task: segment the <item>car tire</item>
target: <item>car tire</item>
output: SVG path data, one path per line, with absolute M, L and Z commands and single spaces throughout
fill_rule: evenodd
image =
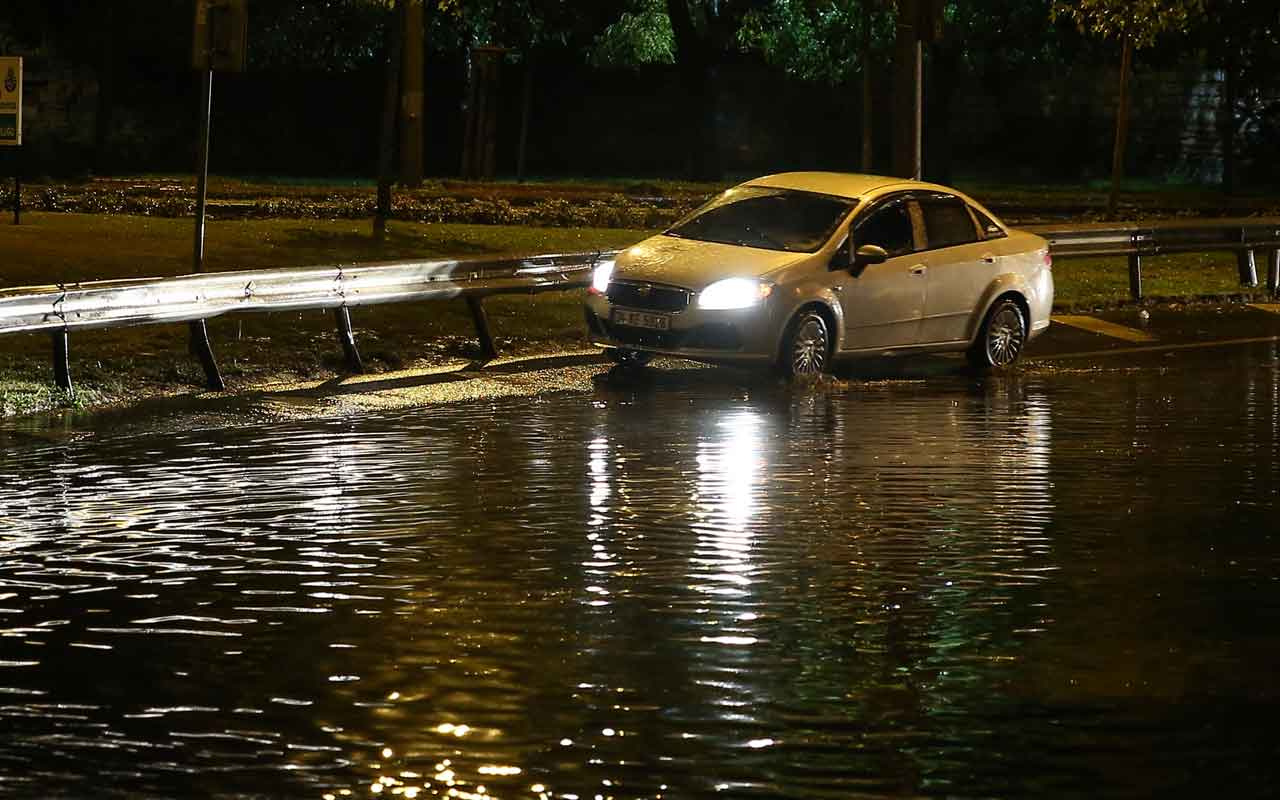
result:
M 778 366 L 780 373 L 786 377 L 817 376 L 829 371 L 832 358 L 832 336 L 831 327 L 826 317 L 815 309 L 804 309 L 795 316 L 788 326 L 779 357 Z
M 622 348 L 606 348 L 605 352 L 612 361 L 621 367 L 637 368 L 644 367 L 654 358 L 654 354 L 649 352 Z
M 987 313 L 976 338 L 967 353 L 970 364 L 979 369 L 998 369 L 1011 366 L 1018 359 L 1027 340 L 1027 319 L 1020 305 L 1010 298 L 1005 297 L 996 301 Z

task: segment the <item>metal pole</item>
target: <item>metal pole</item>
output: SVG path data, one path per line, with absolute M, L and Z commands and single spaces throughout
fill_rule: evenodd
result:
M 1131 299 L 1137 300 L 1142 299 L 1141 255 L 1135 253 L 1129 255 L 1129 278 Z
M 362 360 L 355 341 L 350 314 L 348 307 L 344 306 L 334 309 L 334 315 L 337 326 L 338 338 L 344 352 L 344 356 L 349 369 L 355 373 L 363 373 L 364 369 Z
M 193 272 L 199 273 L 203 272 L 205 219 L 209 149 L 210 144 L 212 69 L 205 69 L 202 75 L 200 114 L 200 136 L 197 171 L 195 226 L 193 248 Z M 189 351 L 198 357 L 205 373 L 208 389 L 223 391 L 225 386 L 212 351 L 205 319 L 189 322 Z
M 1258 283 L 1255 255 L 1254 249 L 1248 249 L 1237 253 L 1239 279 L 1241 287 L 1255 287 Z
M 497 350 L 480 297 L 468 296 L 466 300 L 471 313 L 479 341 L 482 358 L 487 361 L 494 359 L 497 355 Z
M 53 365 L 55 382 L 58 387 L 66 391 L 68 395 L 74 397 L 74 390 L 71 382 L 69 360 L 69 337 L 66 328 L 50 332 L 53 348 Z
M 922 180 L 923 154 L 923 96 L 924 92 L 923 49 L 923 43 L 917 36 L 914 49 L 914 111 L 913 176 L 915 180 Z
M 225 384 L 222 378 L 214 356 L 208 336 L 205 320 L 197 320 L 190 323 L 189 328 L 190 334 L 189 351 L 199 359 L 206 376 L 206 385 L 210 390 L 219 391 L 225 390 Z
M 195 225 L 193 255 L 193 272 L 198 273 L 203 272 L 204 252 L 204 239 L 208 162 L 210 138 L 212 69 L 203 70 L 200 107 L 200 137 L 197 170 Z

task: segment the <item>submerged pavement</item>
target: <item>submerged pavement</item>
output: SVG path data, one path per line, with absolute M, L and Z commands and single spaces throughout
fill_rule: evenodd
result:
M 587 349 L 521 357 L 501 357 L 488 363 L 474 362 L 309 382 L 267 383 L 223 394 L 203 392 L 146 400 L 129 406 L 0 422 L 0 427 L 29 432 L 165 425 L 173 427 L 230 425 L 365 414 L 512 397 L 549 398 L 566 393 L 590 393 L 603 383 L 626 385 L 678 373 L 699 372 L 697 380 L 729 388 L 758 388 L 782 383 L 768 372 L 706 366 L 676 359 L 657 359 L 649 369 L 634 375 L 611 369 L 611 363 L 596 349 Z M 1191 356 L 1190 352 L 1280 341 L 1280 304 L 1195 304 L 1110 310 L 1091 314 L 1056 315 L 1049 329 L 1029 345 L 1015 372 L 1027 374 L 1049 370 L 1122 369 L 1155 363 L 1168 365 Z M 959 356 L 918 356 L 854 360 L 840 366 L 833 381 L 925 380 L 942 376 L 974 376 Z
M 1265 310 L 1206 311 L 1144 321 L 1155 347 L 1063 324 L 1016 370 L 982 377 L 942 358 L 862 364 L 843 380 L 796 386 L 753 373 L 672 363 L 632 376 L 580 357 L 438 375 L 379 376 L 86 421 L 66 435 L 0 435 L 0 791 L 22 796 L 177 797 L 762 798 L 1261 796 L 1278 784 L 1280 633 L 1280 346 Z M 410 400 L 441 391 L 472 392 L 476 400 L 410 407 Z M 1136 328 L 1143 321 L 1109 314 L 1105 321 Z

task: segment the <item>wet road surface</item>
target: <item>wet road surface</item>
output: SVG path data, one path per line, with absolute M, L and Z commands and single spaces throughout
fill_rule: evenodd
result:
M 848 381 L 796 388 L 731 370 L 664 368 L 636 377 L 607 374 L 595 363 L 567 365 L 581 390 L 286 421 L 280 407 L 319 401 L 293 394 L 71 428 L 0 431 L 0 790 L 12 796 L 262 796 L 659 797 L 1048 796 L 1267 795 L 1279 780 L 1280 642 L 1280 344 L 1265 342 L 1034 362 L 1012 374 L 979 379 L 945 362 L 874 367 Z

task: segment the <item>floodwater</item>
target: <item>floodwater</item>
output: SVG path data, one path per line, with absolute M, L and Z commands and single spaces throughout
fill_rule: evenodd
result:
M 602 379 L 592 391 L 279 424 L 137 426 L 52 434 L 0 432 L 0 793 L 15 796 L 435 797 L 506 798 L 1269 795 L 1280 787 L 1280 354 L 1274 344 L 1035 368 L 984 380 L 946 372 L 796 389 L 722 370 L 655 371 L 648 379 Z

